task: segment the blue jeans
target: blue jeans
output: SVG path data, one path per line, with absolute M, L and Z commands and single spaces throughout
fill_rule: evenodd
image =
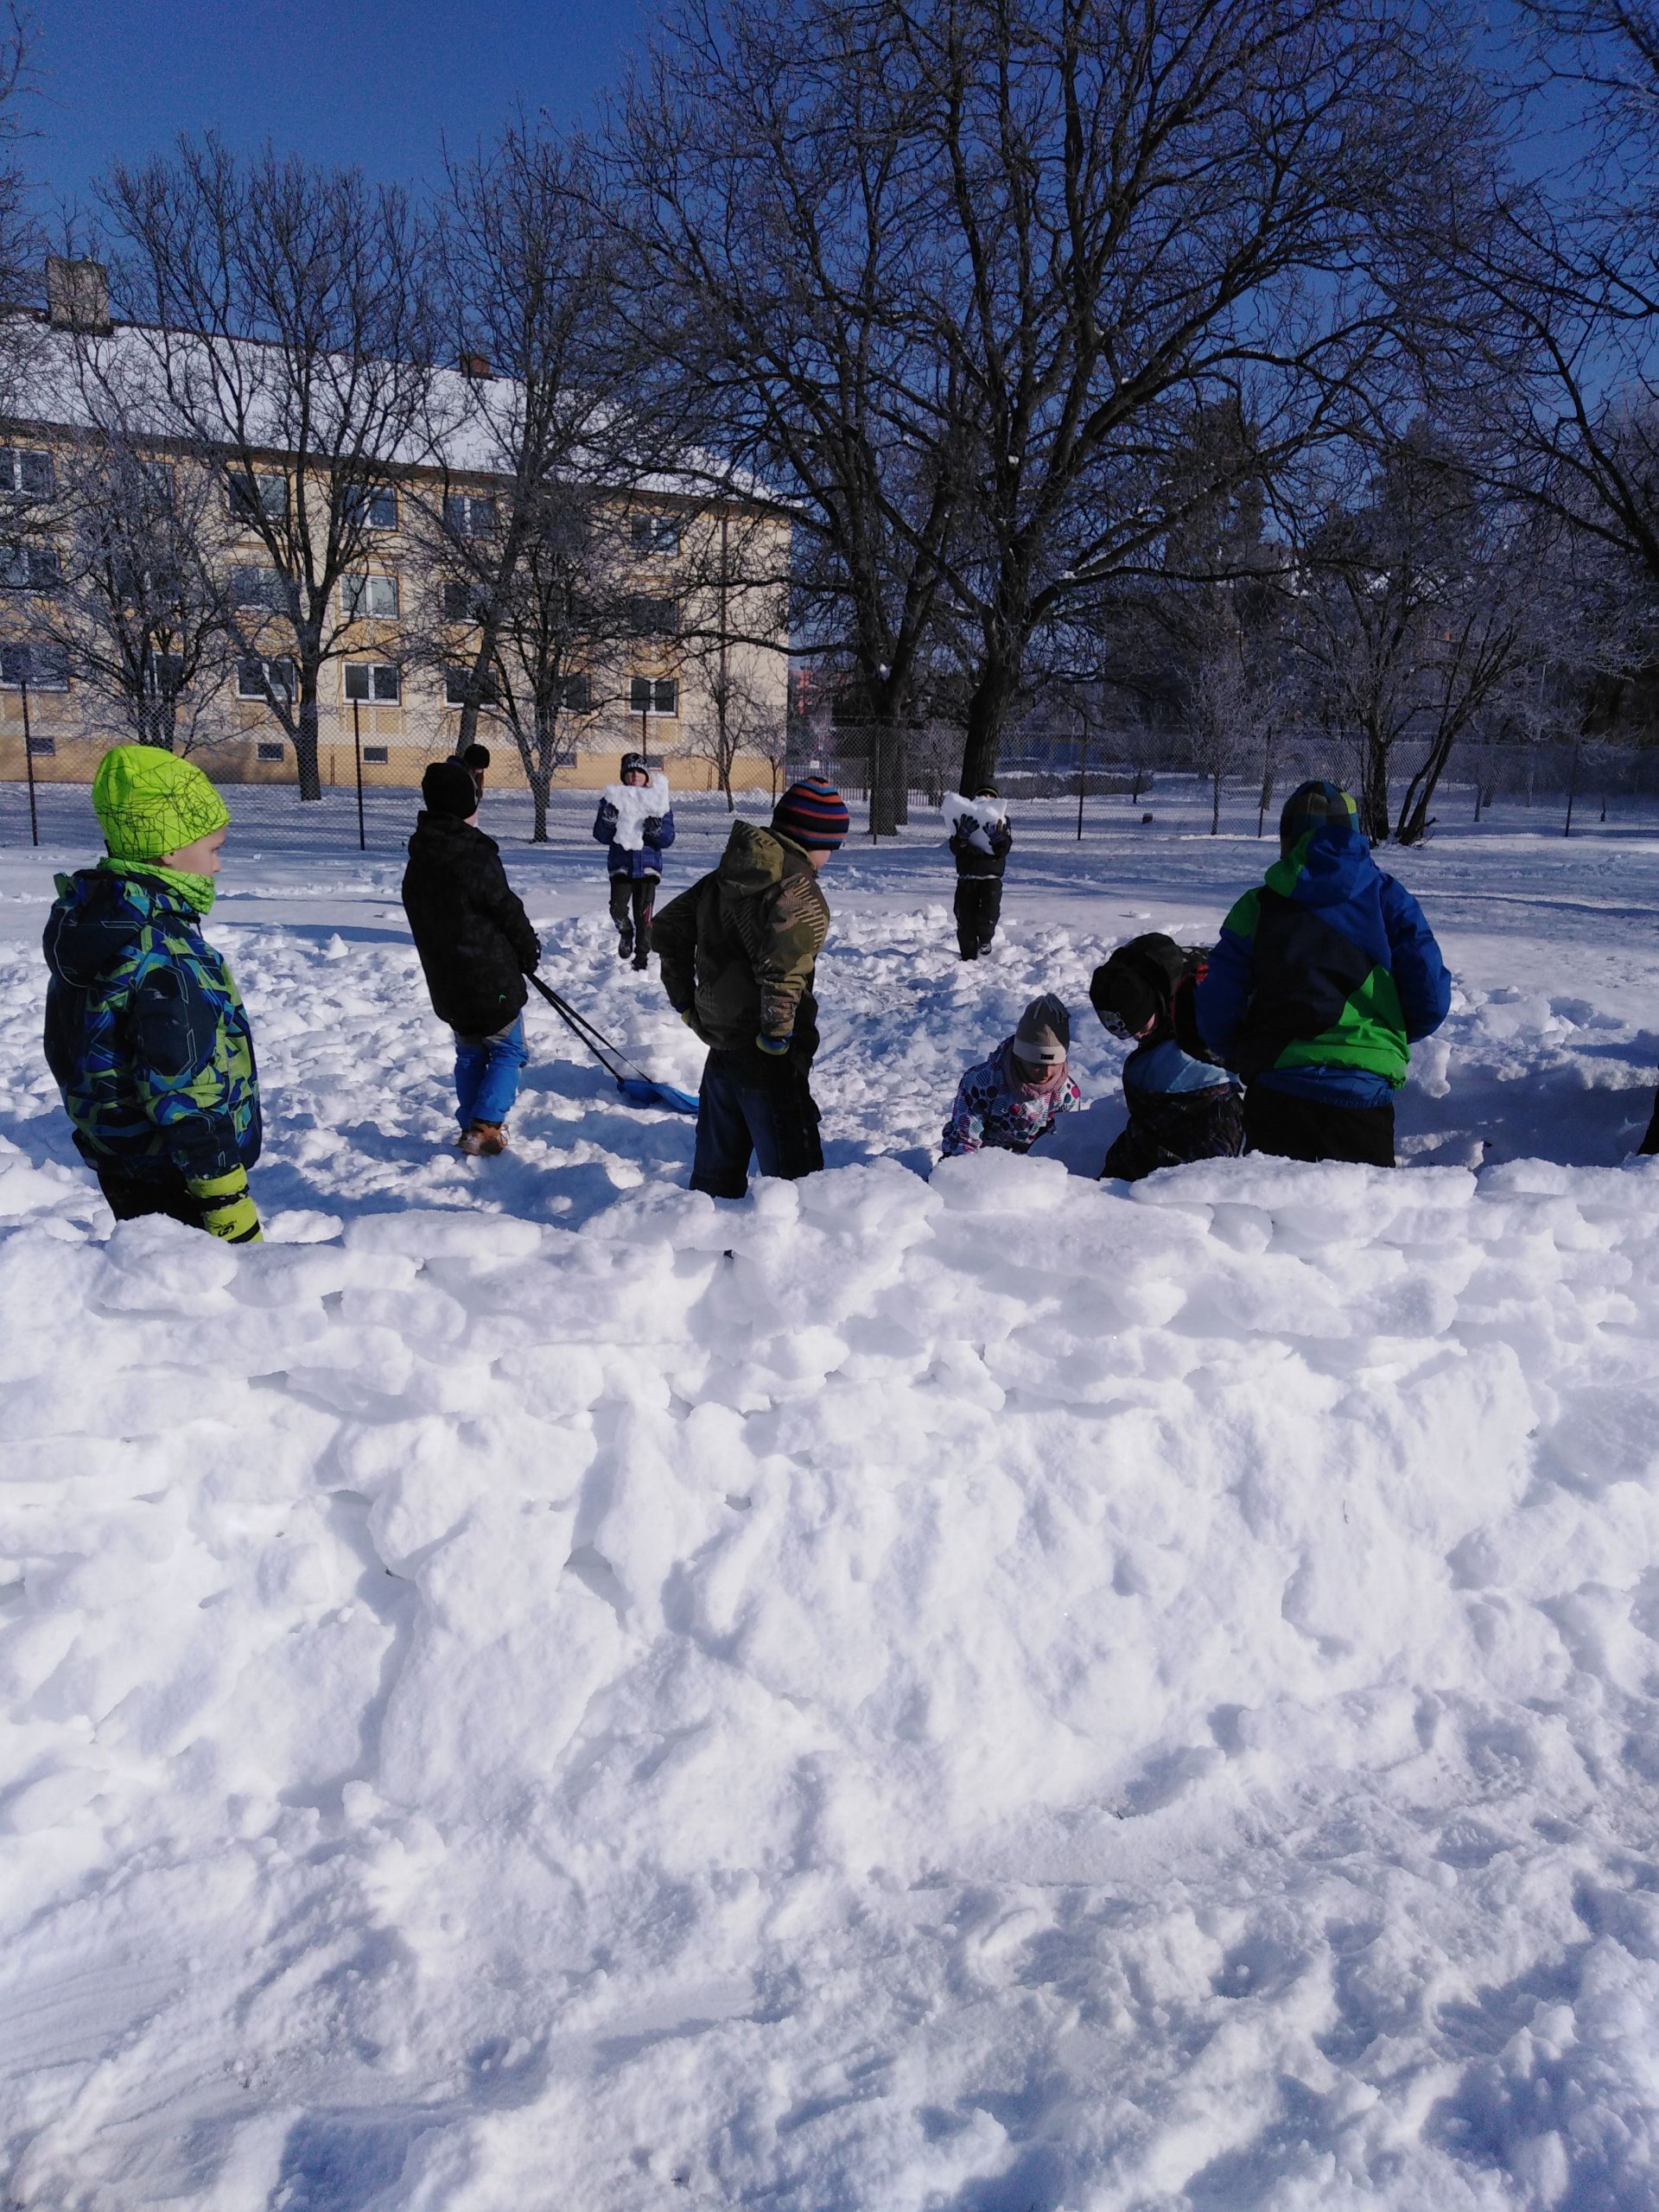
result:
M 455 1031 L 455 1083 L 458 1100 L 457 1118 L 464 1131 L 474 1121 L 497 1124 L 505 1121 L 516 1098 L 519 1071 L 528 1060 L 521 1016 L 505 1029 L 484 1037 L 470 1037 Z
M 753 1047 L 730 1051 L 711 1050 L 702 1071 L 693 1167 L 690 1187 L 721 1198 L 738 1198 L 746 1195 L 751 1156 L 760 1174 L 794 1180 L 821 1169 L 824 1164 L 818 1133 L 818 1110 L 809 1090 L 810 1064 L 796 1061 L 793 1052 L 773 1063 Z

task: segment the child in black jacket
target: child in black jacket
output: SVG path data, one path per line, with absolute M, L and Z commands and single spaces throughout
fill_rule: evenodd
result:
M 1242 1091 L 1227 1070 L 1217 1063 L 1197 1033 L 1191 1007 L 1192 994 L 1205 971 L 1205 953 L 1199 948 L 1182 947 L 1161 933 L 1146 933 L 1117 948 L 1090 979 L 1090 998 L 1103 1027 L 1135 1045 L 1122 1070 L 1129 1121 L 1106 1154 L 1101 1178 L 1137 1180 L 1160 1168 L 1205 1159 L 1237 1156 L 1243 1141 Z
M 506 1148 L 505 1119 L 516 1096 L 519 1071 L 527 1059 L 521 1015 L 528 995 L 524 977 L 537 969 L 541 947 L 521 903 L 508 885 L 495 842 L 476 829 L 478 794 L 472 772 L 456 760 L 429 766 L 421 785 L 424 806 L 411 837 L 402 896 L 435 1013 L 455 1031 L 459 1148 L 467 1155 L 494 1155 Z
M 960 958 L 974 960 L 992 944 L 1000 915 L 1003 878 L 1012 837 L 1005 808 L 994 786 L 985 784 L 972 799 L 956 795 L 947 798 L 941 811 L 950 831 L 950 849 L 956 860 L 957 872 L 955 911 Z

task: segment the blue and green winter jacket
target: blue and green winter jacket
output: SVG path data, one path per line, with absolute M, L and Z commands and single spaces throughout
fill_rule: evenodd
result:
M 263 1132 L 251 1027 L 227 964 L 201 938 L 200 914 L 177 879 L 133 863 L 107 863 L 56 880 L 60 894 L 48 918 L 42 944 L 50 972 L 45 1026 L 45 1057 L 62 1094 L 78 1147 L 91 1164 L 145 1180 L 181 1174 L 188 1184 L 213 1185 L 257 1160 Z
M 1450 982 L 1438 946 L 1417 902 L 1397 881 L 1377 868 L 1366 840 L 1353 823 L 1332 821 L 1307 833 L 1229 913 L 1192 1003 L 1198 1030 L 1208 1047 L 1249 1083 L 1339 1105 L 1383 1104 L 1405 1081 L 1410 1045 L 1438 1029 L 1450 1008 Z

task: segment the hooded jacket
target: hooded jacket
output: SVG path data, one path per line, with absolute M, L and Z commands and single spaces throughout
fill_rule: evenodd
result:
M 495 842 L 465 821 L 423 810 L 409 842 L 410 859 L 402 886 L 402 897 L 435 1013 L 462 1035 L 489 1036 L 510 1026 L 527 1001 L 524 976 L 537 966 L 541 947 L 521 903 L 508 884 Z
M 760 1035 L 777 1043 L 792 1039 L 791 1058 L 809 1061 L 817 1046 L 816 1004 L 812 991 L 816 962 L 828 933 L 830 916 L 815 868 L 804 849 L 781 832 L 741 821 L 734 825 L 720 866 L 670 903 L 656 918 L 652 934 L 664 987 L 676 1010 L 690 1015 L 696 1032 L 715 1050 L 734 1050 L 752 1046 Z
M 1033 1084 L 1022 1077 L 1014 1060 L 1014 1038 L 1006 1039 L 988 1059 L 969 1069 L 962 1077 L 950 1116 L 942 1133 L 942 1154 L 947 1158 L 974 1153 L 986 1147 L 1024 1154 L 1052 1128 L 1059 1114 L 1077 1109 L 1082 1100 L 1079 1087 L 1067 1070 L 1052 1084 Z
M 84 1158 L 136 1179 L 210 1183 L 252 1166 L 261 1152 L 262 1129 L 257 1080 L 250 1025 L 228 966 L 201 937 L 198 911 L 176 887 L 129 863 L 60 876 L 42 942 L 49 972 L 44 1050 Z
M 994 814 L 991 806 L 963 798 L 949 799 L 942 810 L 950 832 L 949 849 L 955 859 L 959 880 L 1003 880 L 1007 856 L 1012 842 L 1012 832 L 1005 814 Z M 976 804 L 985 807 L 982 812 L 976 811 Z
M 1410 1045 L 1438 1029 L 1450 1008 L 1450 982 L 1437 944 L 1416 901 L 1396 880 L 1377 869 L 1365 838 L 1350 822 L 1328 822 L 1308 832 L 1230 912 L 1192 1004 L 1204 1042 L 1248 1082 L 1335 1104 L 1364 1106 L 1384 1103 L 1405 1081 Z

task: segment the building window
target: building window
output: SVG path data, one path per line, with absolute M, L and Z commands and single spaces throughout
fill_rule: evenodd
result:
M 677 679 L 634 676 L 630 682 L 630 710 L 635 714 L 677 716 L 678 712 L 678 686 Z
M 362 759 L 365 765 L 386 765 L 389 761 L 389 748 L 384 745 L 368 745 L 362 747 Z
M 31 733 L 27 741 L 27 749 L 29 755 L 35 757 L 53 757 L 55 753 L 55 738 L 50 735 L 38 735 Z
M 395 704 L 400 702 L 400 670 L 394 664 L 346 662 L 345 665 L 345 697 L 349 702 Z
M 176 697 L 183 689 L 184 663 L 181 654 L 149 652 L 145 655 L 143 671 L 143 696 L 152 697 Z
M 251 524 L 283 521 L 288 512 L 288 486 L 285 474 L 252 473 L 233 472 L 226 480 L 229 512 L 233 520 Z
M 245 658 L 238 664 L 237 696 L 239 700 L 264 701 L 270 697 L 290 701 L 295 695 L 295 674 L 293 659 L 285 657 L 272 658 Z
M 343 510 L 349 524 L 359 529 L 375 531 L 395 531 L 398 526 L 397 495 L 392 486 L 346 486 L 342 495 Z
M 262 741 L 256 746 L 256 757 L 259 761 L 279 762 L 284 759 L 284 749 L 281 741 Z
M 634 554 L 645 557 L 666 557 L 678 556 L 681 542 L 681 525 L 677 518 L 661 515 L 636 515 L 632 519 L 632 539 Z
M 475 679 L 473 669 L 451 665 L 444 670 L 445 702 L 449 707 L 461 707 L 467 703 L 470 696 L 475 696 L 480 705 L 493 705 L 496 701 L 495 687 L 487 675 L 480 680 Z M 477 682 L 475 695 L 469 689 Z
M 397 578 L 385 575 L 357 575 L 343 577 L 340 587 L 342 613 L 346 619 L 396 620 L 399 613 L 399 586 Z
M 460 624 L 474 624 L 481 619 L 480 594 L 476 586 L 464 579 L 451 579 L 443 581 L 442 588 L 442 612 L 444 621 Z
M 59 549 L 50 546 L 13 543 L 0 545 L 0 588 L 50 593 L 59 588 L 62 580 Z
M 637 594 L 628 597 L 626 609 L 628 626 L 632 634 L 639 636 L 672 635 L 677 631 L 679 621 L 678 603 L 675 599 Z
M 585 672 L 564 676 L 560 681 L 559 694 L 560 704 L 563 709 L 577 713 L 588 713 L 593 709 L 592 677 Z
M 49 452 L 0 447 L 0 493 L 28 499 L 48 499 L 54 495 L 55 482 L 53 458 Z
M 273 567 L 234 567 L 232 572 L 232 590 L 233 603 L 238 607 L 264 609 L 271 612 L 283 612 L 289 597 L 286 579 Z
M 482 537 L 493 535 L 496 525 L 496 502 L 493 497 L 472 494 L 448 494 L 443 499 L 443 519 L 446 529 L 457 537 Z
M 13 690 L 26 684 L 33 690 L 61 691 L 69 689 L 68 658 L 67 648 L 52 643 L 17 643 L 0 646 L 0 685 Z

